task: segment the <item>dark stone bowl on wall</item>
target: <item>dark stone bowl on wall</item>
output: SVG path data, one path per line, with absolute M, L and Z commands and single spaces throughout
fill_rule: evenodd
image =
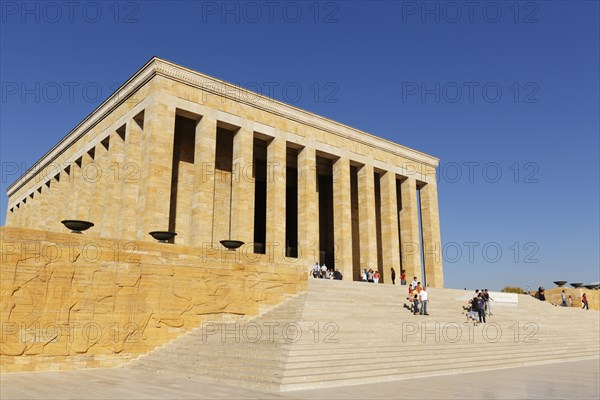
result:
M 584 284 L 582 283 L 570 283 L 570 285 L 574 288 L 578 288 L 582 286 Z
M 560 287 L 564 286 L 567 282 L 568 281 L 555 281 L 552 283 L 556 284 L 559 288 Z
M 93 222 L 78 220 L 62 220 L 61 222 L 66 228 L 70 229 L 72 233 L 81 234 L 83 230 L 84 231 L 94 226 Z
M 237 240 L 221 240 L 220 243 L 229 250 L 234 250 L 238 248 L 244 244 L 244 242 Z
M 153 231 L 148 233 L 155 239 L 161 243 L 167 243 L 174 238 L 177 234 L 178 233 L 167 231 Z

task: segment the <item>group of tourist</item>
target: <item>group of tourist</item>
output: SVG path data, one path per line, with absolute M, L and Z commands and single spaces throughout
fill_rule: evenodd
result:
M 573 307 L 573 300 L 571 295 L 567 296 L 564 289 L 561 293 L 561 302 L 560 306 L 565 307 Z M 537 293 L 535 293 L 535 297 L 542 301 L 546 301 L 545 290 L 543 286 L 539 286 Z M 589 309 L 588 301 L 586 293 L 583 293 L 581 299 L 582 305 L 582 309 L 590 310 Z
M 379 283 L 381 276 L 379 272 L 380 271 L 373 271 L 373 269 L 364 269 L 362 273 L 361 274 L 361 280 L 364 282 L 375 283 Z
M 480 290 L 476 290 L 473 298 L 469 300 L 466 309 L 467 322 L 471 319 L 475 325 L 482 323 L 486 323 L 486 315 L 491 317 L 491 302 L 494 301 L 489 294 L 488 289 Z
M 561 299 L 562 301 L 560 305 L 564 307 L 573 307 L 573 303 L 571 294 L 568 297 L 568 301 L 565 292 L 565 290 L 562 290 L 561 295 Z M 583 293 L 581 300 L 582 304 L 582 309 L 590 310 L 589 309 L 589 307 L 587 298 L 586 293 Z
M 331 269 L 328 268 L 324 262 L 321 266 L 317 261 L 312 267 L 311 272 L 314 278 L 327 279 L 338 280 L 342 280 L 343 276 L 339 270 Z
M 328 268 L 324 262 L 321 266 L 318 262 L 316 262 L 311 269 L 311 273 L 314 278 L 325 279 L 342 280 L 343 277 L 340 271 Z M 361 273 L 361 281 L 372 283 L 379 283 L 381 278 L 380 272 L 365 268 Z M 404 271 L 401 271 L 400 279 L 402 285 L 406 285 L 406 275 Z M 391 279 L 393 284 L 395 285 L 396 276 L 396 272 L 394 268 L 391 268 Z
M 429 315 L 427 311 L 428 299 L 428 294 L 425 286 L 421 286 L 421 282 L 418 282 L 416 276 L 411 283 L 408 288 L 408 295 L 407 300 L 411 301 L 411 305 L 410 309 L 414 315 Z

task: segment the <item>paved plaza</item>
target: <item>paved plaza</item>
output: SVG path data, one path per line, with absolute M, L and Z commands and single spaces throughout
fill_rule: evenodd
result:
M 196 381 L 173 375 L 126 369 L 111 369 L 57 372 L 44 372 L 3 374 L 0 378 L 1 396 L 2 400 L 15 399 L 305 399 L 382 399 L 405 398 L 457 399 L 470 398 L 501 399 L 598 399 L 600 395 L 600 359 L 542 365 L 399 381 L 282 393 L 271 393 L 208 382 Z

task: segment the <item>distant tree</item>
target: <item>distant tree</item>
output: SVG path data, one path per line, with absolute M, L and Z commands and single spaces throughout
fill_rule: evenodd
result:
M 510 293 L 525 294 L 525 291 L 522 289 L 518 287 L 505 286 L 501 291 L 501 292 Z

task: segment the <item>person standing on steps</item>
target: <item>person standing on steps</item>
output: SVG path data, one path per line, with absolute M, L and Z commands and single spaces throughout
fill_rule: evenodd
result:
M 490 316 L 492 316 L 491 309 L 491 302 L 494 301 L 489 294 L 488 289 L 485 289 L 486 298 L 486 302 L 488 314 Z
M 568 305 L 569 307 L 573 307 L 572 297 L 570 294 L 568 297 Z
M 395 285 L 395 282 L 396 274 L 395 270 L 392 266 L 391 271 L 391 277 L 393 285 Z
M 415 290 L 418 284 L 416 275 L 413 279 L 413 280 L 410 285 L 411 285 L 413 291 Z
M 401 270 L 401 285 L 406 285 L 406 275 L 405 271 Z
M 561 301 L 561 306 L 566 307 L 568 306 L 566 297 L 565 290 L 562 290 L 561 295 L 562 303 Z
M 425 285 L 420 293 L 421 310 L 420 311 L 421 316 L 422 315 L 430 315 L 427 313 L 428 295 Z
M 327 277 L 327 271 L 328 271 L 327 267 L 325 263 L 323 263 L 323 265 L 321 267 L 321 277 L 322 279 L 326 279 Z
M 482 323 L 486 323 L 485 308 L 485 301 L 481 293 L 479 293 L 479 294 L 476 301 L 477 305 L 477 309 L 479 317 L 479 323 L 484 322 Z
M 545 301 L 545 290 L 544 288 L 540 286 L 538 290 L 538 294 L 540 302 L 541 301 Z
M 582 298 L 582 305 L 583 303 L 582 309 L 590 310 L 589 309 L 587 297 L 585 293 L 583 293 Z
M 312 274 L 314 278 L 318 278 L 319 276 L 319 272 L 320 268 L 318 262 L 315 262 L 314 266 L 312 268 Z
M 413 315 L 417 315 L 419 312 L 419 295 L 415 293 L 413 299 Z

